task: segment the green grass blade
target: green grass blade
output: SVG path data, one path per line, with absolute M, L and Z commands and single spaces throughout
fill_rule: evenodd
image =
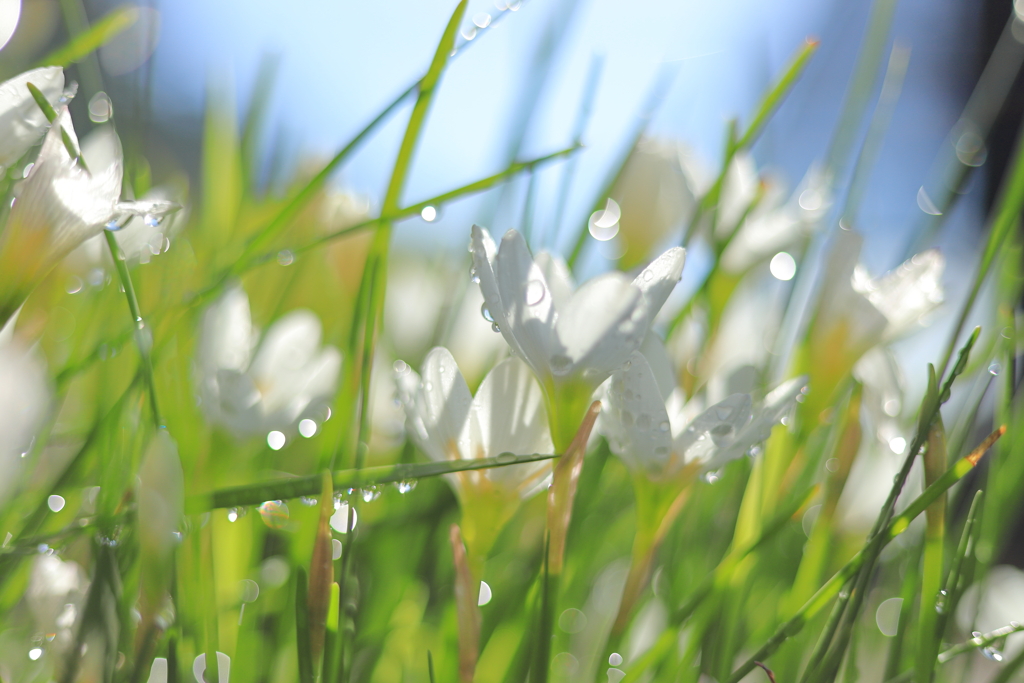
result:
M 506 453 L 495 457 L 466 460 L 422 463 L 404 463 L 359 469 L 335 471 L 332 476 L 335 490 L 355 488 L 407 481 L 457 472 L 477 470 L 552 459 L 559 456 L 548 454 L 516 455 Z M 222 489 L 210 493 L 194 496 L 186 500 L 186 513 L 193 514 L 212 509 L 254 505 L 270 500 L 281 500 L 316 495 L 321 489 L 322 475 L 311 475 Z
M 865 547 L 825 583 L 792 618 L 780 625 L 772 636 L 761 647 L 733 672 L 727 683 L 737 683 L 756 666 L 756 662 L 764 660 L 778 649 L 786 640 L 795 635 L 835 597 L 846 583 L 857 574 L 864 564 L 869 547 Z M 998 430 L 968 456 L 958 461 L 919 496 L 879 534 L 875 536 L 878 551 L 909 527 L 910 523 L 941 495 L 971 471 L 1002 431 Z
M 979 649 L 985 648 L 1005 638 L 1011 634 L 1024 631 L 1024 625 L 1013 621 L 1011 624 L 973 638 L 954 646 L 938 655 L 938 663 L 943 664 L 964 653 Z
M 307 573 L 304 567 L 300 566 L 296 570 L 295 593 L 295 610 L 297 651 L 299 683 L 314 683 L 314 666 L 312 655 L 309 617 L 307 599 Z
M 78 62 L 106 43 L 114 37 L 134 24 L 139 19 L 139 12 L 137 7 L 126 5 L 113 10 L 85 31 L 75 36 L 69 43 L 48 54 L 37 62 L 35 66 L 69 66 Z
M 751 146 L 757 139 L 772 116 L 803 73 L 809 61 L 818 49 L 819 41 L 814 39 L 808 39 L 792 59 L 780 78 L 763 97 L 751 122 L 742 135 L 731 147 L 731 152 Z

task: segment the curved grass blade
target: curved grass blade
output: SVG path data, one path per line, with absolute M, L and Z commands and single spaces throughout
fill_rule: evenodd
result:
M 76 36 L 64 46 L 48 54 L 37 62 L 35 66 L 69 66 L 83 59 L 117 35 L 133 25 L 139 18 L 138 7 L 125 5 L 110 12 L 89 28 Z
M 336 471 L 332 474 L 334 490 L 401 482 L 457 472 L 492 468 L 551 459 L 559 456 L 550 454 L 515 455 L 507 453 L 495 457 L 457 461 L 418 463 L 413 464 L 407 463 L 367 468 Z M 191 514 L 219 508 L 256 505 L 268 500 L 281 500 L 316 495 L 321 489 L 321 475 L 312 475 L 227 488 L 194 496 L 186 500 L 186 513 Z

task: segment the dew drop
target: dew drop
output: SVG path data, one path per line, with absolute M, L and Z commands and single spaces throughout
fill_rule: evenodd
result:
M 668 421 L 662 421 L 659 425 L 659 430 L 664 433 L 668 432 L 670 428 L 670 425 Z
M 376 487 L 370 487 L 362 490 L 361 496 L 365 503 L 369 503 L 374 501 L 378 499 L 381 494 L 380 490 Z
M 272 529 L 281 529 L 285 527 L 289 520 L 289 511 L 287 505 L 282 501 L 267 501 L 260 505 L 258 509 L 261 518 L 265 525 Z
M 572 361 L 568 356 L 562 355 L 556 355 L 551 358 L 550 365 L 552 372 L 559 375 L 564 375 L 572 368 Z
M 492 591 L 489 585 L 485 582 L 481 580 L 478 598 L 478 606 L 483 606 L 489 603 L 492 598 Z
M 1001 365 L 997 361 L 993 361 L 988 367 L 988 372 L 993 376 L 997 376 L 1001 371 Z
M 291 251 L 286 249 L 280 251 L 277 256 L 277 260 L 280 266 L 288 266 L 295 262 L 295 258 L 294 253 Z
M 417 480 L 410 480 L 406 481 L 400 481 L 395 483 L 395 486 L 400 494 L 405 494 L 411 491 L 415 488 L 417 484 Z
M 308 507 L 312 507 L 317 506 L 318 502 L 317 497 L 305 496 L 300 497 L 300 502 L 304 505 Z
M 608 661 L 611 666 L 618 666 L 622 664 L 623 660 L 622 656 L 618 653 L 612 653 L 609 657 Z
M 500 329 L 497 323 L 493 323 L 492 322 L 491 327 L 492 332 L 496 333 L 500 333 Z
M 538 280 L 530 280 L 526 287 L 525 294 L 525 298 L 527 305 L 532 306 L 539 304 L 544 299 L 545 289 L 543 283 Z
M 147 227 L 154 228 L 158 227 L 160 225 L 161 219 L 151 214 L 145 214 L 143 217 L 143 222 Z
M 481 314 L 484 319 L 489 323 L 494 323 L 494 319 L 492 315 L 488 309 L 485 302 L 481 307 Z

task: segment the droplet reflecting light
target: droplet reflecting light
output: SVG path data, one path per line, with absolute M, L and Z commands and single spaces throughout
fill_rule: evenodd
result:
M 58 495 L 50 495 L 47 500 L 47 504 L 49 508 L 52 512 L 58 512 L 62 510 L 65 506 L 65 500 L 62 496 Z
M 489 603 L 492 598 L 492 593 L 491 589 L 487 583 L 481 580 L 478 598 L 478 606 L 483 606 Z
M 316 434 L 317 430 L 317 425 L 314 420 L 307 418 L 300 421 L 298 427 L 299 433 L 306 438 L 310 438 Z
M 769 266 L 771 274 L 777 279 L 783 281 L 789 281 L 794 277 L 796 270 L 796 264 L 794 259 L 788 252 L 778 252 L 772 259 Z
M 282 432 L 275 430 L 268 433 L 267 438 L 267 444 L 271 449 L 276 451 L 282 449 L 286 442 L 286 437 Z

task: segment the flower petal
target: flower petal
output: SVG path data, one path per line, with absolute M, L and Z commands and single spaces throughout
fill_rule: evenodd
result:
M 595 388 L 639 348 L 647 329 L 647 309 L 641 292 L 622 273 L 614 272 L 601 275 L 585 283 L 573 296 L 566 307 L 560 311 L 556 326 L 557 336 L 562 349 L 550 359 L 551 370 L 558 375 L 565 375 L 578 369 Z
M 480 444 L 481 451 L 472 455 L 483 457 L 492 457 L 505 453 L 520 455 L 554 452 L 541 388 L 525 363 L 515 358 L 510 358 L 497 365 L 483 380 L 473 401 L 472 420 L 475 426 L 475 441 Z M 489 479 L 509 489 L 517 490 L 524 499 L 545 486 L 552 466 L 549 461 L 533 463 L 490 469 L 485 472 Z
M 406 410 L 407 420 L 413 427 L 410 435 L 420 448 L 433 460 L 440 461 L 471 457 L 469 419 L 472 401 L 472 396 L 450 352 L 442 347 L 436 347 L 428 353 L 422 367 L 422 381 L 414 387 L 415 373 L 405 367 L 398 374 L 399 394 Z
M 64 76 L 62 68 L 51 66 L 28 71 L 0 84 L 0 166 L 7 167 L 14 163 L 34 144 L 46 133 L 48 122 L 29 92 L 26 84 L 31 83 L 37 87 L 52 106 L 56 107 L 62 95 L 64 86 Z
M 473 256 L 473 266 L 475 277 L 479 279 L 479 286 L 484 298 L 484 309 L 496 325 L 513 352 L 523 356 L 522 349 L 512 332 L 512 326 L 499 290 L 496 261 L 498 250 L 488 230 L 474 224 L 472 228 L 470 249 Z
M 550 289 L 555 308 L 559 309 L 565 306 L 568 302 L 576 288 L 571 274 L 564 260 L 546 251 L 542 251 L 534 259 L 536 264 L 541 270 Z
M 707 464 L 715 457 L 718 450 L 732 445 L 740 432 L 750 421 L 752 401 L 748 394 L 733 394 L 700 414 L 674 441 L 673 446 L 674 453 L 686 464 L 694 463 Z
M 680 281 L 685 259 L 685 250 L 680 247 L 673 247 L 662 254 L 649 265 L 634 279 L 633 284 L 641 290 L 647 303 L 648 315 L 649 320 L 653 320 L 669 296 L 676 285 Z
M 15 188 L 17 197 L 10 212 L 6 228 L 0 240 L 0 272 L 4 272 L 7 281 L 28 289 L 59 260 L 88 238 L 98 234 L 112 215 L 121 189 L 122 166 L 120 162 L 91 173 L 85 170 L 71 158 L 64 146 L 61 134 L 62 128 L 73 136 L 70 116 L 66 108 L 62 108 L 58 120 L 50 129 L 29 176 Z
M 752 447 L 766 440 L 771 434 L 772 428 L 781 421 L 784 416 L 792 410 L 797 398 L 807 386 L 807 378 L 802 376 L 787 381 L 777 387 L 766 396 L 761 407 L 745 427 L 741 429 L 729 443 L 724 443 L 714 452 L 712 460 L 707 463 L 706 467 L 717 467 L 729 461 L 740 457 Z
M 552 294 L 542 270 L 534 261 L 522 236 L 516 230 L 509 230 L 503 237 L 495 262 L 498 289 L 506 318 L 505 326 L 499 321 L 499 327 L 506 338 L 512 335 L 522 352 L 522 357 L 541 376 L 548 374 L 551 357 L 557 353 L 553 343 L 555 339 L 553 331 L 556 320 L 556 313 Z
M 609 438 L 612 451 L 632 468 L 645 470 L 651 473 L 660 473 L 670 460 L 671 435 L 668 415 L 655 378 L 647 361 L 641 353 L 634 351 L 626 365 L 615 371 L 606 387 L 606 404 L 599 417 L 601 428 Z
M 944 298 L 941 280 L 945 265 L 943 255 L 936 249 L 931 249 L 916 255 L 885 275 L 857 288 L 889 320 L 884 337 L 891 339 L 910 330 L 923 316 L 941 304 Z

